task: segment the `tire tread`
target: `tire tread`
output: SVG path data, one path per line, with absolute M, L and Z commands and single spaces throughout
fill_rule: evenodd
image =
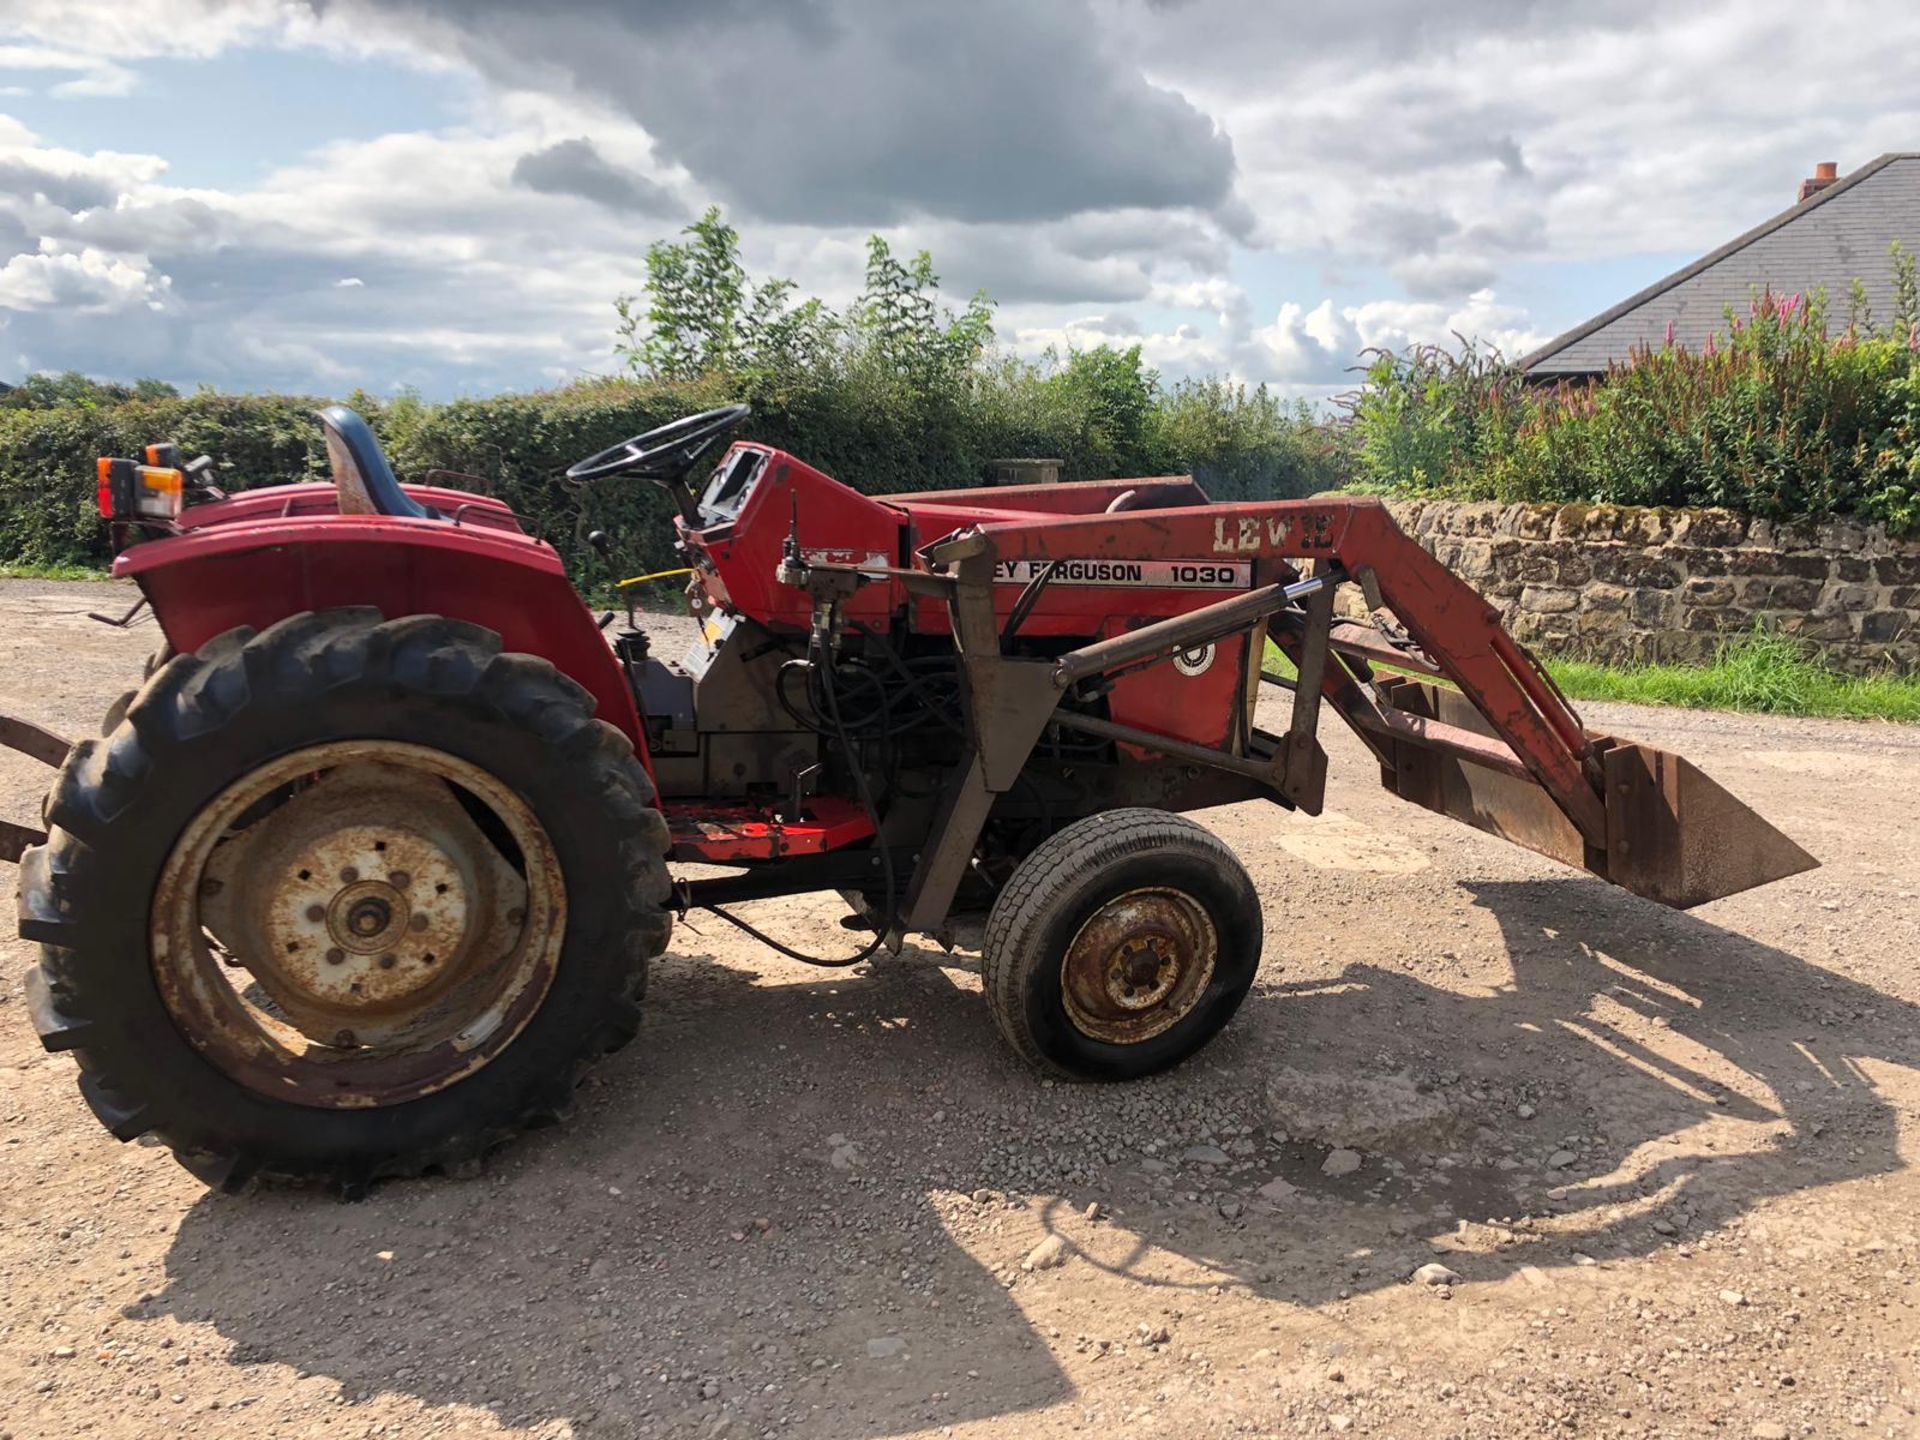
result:
M 1004 1039 L 1029 1065 L 1057 1076 L 1077 1080 L 1086 1078 L 1046 1054 L 1028 1021 L 1026 991 L 1037 959 L 1037 938 L 1058 907 L 1102 870 L 1126 855 L 1161 851 L 1174 846 L 1195 846 L 1224 867 L 1245 874 L 1237 855 L 1211 831 L 1182 815 L 1143 807 L 1128 807 L 1094 814 L 1056 831 L 1020 863 L 991 906 L 981 948 L 982 984 L 991 1015 Z
M 22 855 L 17 901 L 21 936 L 40 942 L 40 963 L 29 974 L 30 1009 L 46 1049 L 72 1051 L 79 1063 L 81 1093 L 102 1124 L 120 1140 L 155 1131 L 189 1170 L 221 1188 L 237 1188 L 254 1176 L 329 1181 L 343 1194 L 362 1193 L 375 1179 L 466 1167 L 522 1129 L 558 1120 L 584 1070 L 637 1035 L 648 966 L 670 937 L 667 828 L 654 803 L 653 784 L 625 735 L 592 717 L 592 695 L 542 658 L 503 652 L 497 634 L 465 622 L 423 614 L 386 621 L 371 607 L 349 607 L 294 615 L 257 633 L 243 626 L 158 666 L 133 700 L 116 701 L 107 736 L 78 743 L 48 797 L 49 840 Z M 113 902 L 115 820 L 134 802 L 157 754 L 205 744 L 260 698 L 283 706 L 311 703 L 348 684 L 377 685 L 440 701 L 532 733 L 564 754 L 583 796 L 602 796 L 621 833 L 614 860 L 625 881 L 596 924 L 580 906 L 580 943 L 609 958 L 605 998 L 562 1072 L 527 1085 L 513 1114 L 479 1115 L 419 1152 L 360 1155 L 315 1171 L 239 1143 L 222 1145 L 165 1093 L 142 1094 L 140 1058 L 90 1013 L 118 973 L 118 958 L 89 945 L 88 908 Z

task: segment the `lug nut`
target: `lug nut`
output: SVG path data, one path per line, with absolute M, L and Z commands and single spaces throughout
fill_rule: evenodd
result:
M 356 867 L 348 866 L 342 868 L 339 873 L 339 878 L 342 883 L 349 884 L 357 882 L 359 878 L 359 873 Z
M 325 907 L 316 903 L 308 907 L 305 913 L 307 920 L 311 922 L 322 922 L 325 918 L 326 912 Z
M 325 957 L 328 964 L 337 965 L 344 963 L 346 957 L 342 949 L 335 947 L 327 950 Z
M 333 1045 L 339 1048 L 350 1048 L 356 1046 L 357 1038 L 354 1032 L 348 1029 L 342 1029 L 333 1036 Z
M 393 954 L 389 953 L 381 956 L 378 961 L 379 967 L 383 969 L 392 969 L 396 963 L 396 958 Z
M 409 920 L 409 928 L 416 932 L 424 931 L 427 927 L 429 922 L 426 914 L 415 912 Z
M 391 885 L 398 889 L 405 889 L 411 884 L 412 878 L 409 872 L 403 870 L 391 872 L 388 878 Z

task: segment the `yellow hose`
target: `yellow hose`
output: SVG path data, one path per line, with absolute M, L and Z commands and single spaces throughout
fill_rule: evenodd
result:
M 658 571 L 618 581 L 616 588 L 625 588 L 645 582 L 685 576 L 693 573 L 692 567 Z

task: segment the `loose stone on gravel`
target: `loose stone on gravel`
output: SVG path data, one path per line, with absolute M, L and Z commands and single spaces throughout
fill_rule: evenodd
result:
M 1459 1274 L 1450 1268 L 1437 1262 L 1429 1262 L 1415 1269 L 1410 1278 L 1414 1282 L 1430 1286 L 1450 1286 L 1459 1282 L 1461 1278 Z
M 1218 1146 L 1210 1144 L 1197 1144 L 1185 1150 L 1183 1158 L 1191 1162 L 1210 1165 L 1223 1166 L 1229 1163 L 1230 1158 L 1226 1152 Z
M 1021 1262 L 1021 1269 L 1028 1272 L 1053 1269 L 1064 1265 L 1071 1252 L 1064 1236 L 1052 1233 L 1043 1239 L 1031 1249 Z
M 835 1133 L 827 1136 L 828 1162 L 835 1170 L 850 1170 L 863 1164 L 864 1160 L 858 1144 L 842 1134 Z
M 1364 1160 L 1358 1151 L 1339 1147 L 1328 1154 L 1321 1165 L 1321 1173 L 1334 1177 L 1349 1175 L 1359 1170 Z

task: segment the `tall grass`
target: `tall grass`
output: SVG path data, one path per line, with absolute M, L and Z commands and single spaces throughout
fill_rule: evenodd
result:
M 1816 716 L 1920 722 L 1920 676 L 1877 675 L 1851 676 L 1817 664 L 1793 639 L 1773 632 L 1757 631 L 1725 645 L 1707 665 L 1653 665 L 1618 667 L 1577 660 L 1551 660 L 1547 667 L 1570 698 L 1797 716 Z
M 1920 676 L 1883 675 L 1853 676 L 1819 665 L 1793 638 L 1758 629 L 1723 645 L 1710 663 L 1702 665 L 1661 664 L 1617 666 L 1582 660 L 1546 659 L 1547 669 L 1570 699 L 1796 716 L 1826 717 L 1920 723 Z M 1282 652 L 1268 641 L 1264 667 L 1268 673 L 1291 679 L 1297 672 Z

